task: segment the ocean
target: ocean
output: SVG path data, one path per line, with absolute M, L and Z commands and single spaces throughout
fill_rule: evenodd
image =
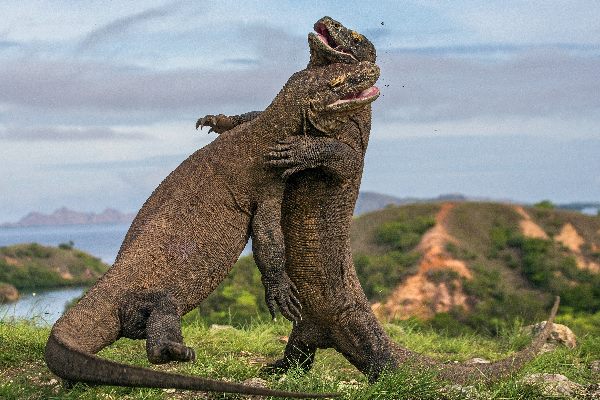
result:
M 14 244 L 35 242 L 44 245 L 58 246 L 61 243 L 73 242 L 75 248 L 85 251 L 109 264 L 114 262 L 122 241 L 129 227 L 129 224 L 94 224 L 92 225 L 37 226 L 32 227 L 0 228 L 0 246 L 5 246 Z

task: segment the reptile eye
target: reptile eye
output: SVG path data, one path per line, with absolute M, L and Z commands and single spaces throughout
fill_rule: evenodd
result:
M 354 43 L 358 43 L 362 41 L 363 40 L 363 36 L 355 31 L 352 31 L 351 33 L 352 39 Z

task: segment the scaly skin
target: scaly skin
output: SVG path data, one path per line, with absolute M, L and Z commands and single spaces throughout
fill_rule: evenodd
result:
M 490 381 L 511 373 L 533 357 L 549 335 L 558 304 L 557 300 L 544 330 L 527 348 L 504 360 L 483 366 L 445 365 L 393 343 L 375 317 L 357 278 L 350 247 L 350 227 L 361 180 L 365 152 L 368 143 L 371 121 L 370 105 L 354 113 L 347 124 L 332 138 L 317 139 L 309 142 L 296 136 L 278 146 L 270 156 L 270 165 L 285 169 L 284 176 L 289 176 L 285 188 L 281 223 L 284 229 L 286 257 L 286 272 L 297 287 L 302 305 L 302 320 L 294 325 L 283 358 L 265 368 L 265 372 L 284 372 L 297 365 L 307 371 L 311 368 L 317 348 L 335 348 L 372 381 L 376 380 L 385 369 L 392 370 L 401 363 L 412 361 L 439 369 L 441 377 L 457 382 L 464 382 L 476 378 Z M 315 30 L 333 38 L 335 43 L 355 43 L 354 47 L 343 46 L 351 52 L 352 58 L 329 49 L 313 33 L 309 38 L 311 57 L 309 68 L 326 64 L 332 61 L 344 62 L 375 61 L 375 50 L 366 38 L 326 17 L 315 23 Z M 222 115 L 200 118 L 199 125 L 216 125 L 222 133 L 228 124 L 242 123 L 248 120 L 239 116 L 229 117 Z M 311 154 L 314 169 L 296 171 L 301 154 Z M 353 40 L 361 37 L 362 48 Z M 257 111 L 242 116 L 257 116 Z
M 339 106 L 336 101 L 372 86 L 380 74 L 376 64 L 366 62 L 352 65 L 339 64 L 303 70 L 294 74 L 266 110 L 251 122 L 239 126 L 194 153 L 171 173 L 150 196 L 132 223 L 113 266 L 86 294 L 81 300 L 58 320 L 52 329 L 45 355 L 47 365 L 56 375 L 71 381 L 128 386 L 162 387 L 295 397 L 324 397 L 328 395 L 283 392 L 166 373 L 109 362 L 92 355 L 121 337 L 145 339 L 148 359 L 154 363 L 192 360 L 195 352 L 184 345 L 180 323 L 181 316 L 195 307 L 212 292 L 228 273 L 244 247 L 250 234 L 258 245 L 258 260 L 268 294 L 275 287 L 280 303 L 293 308 L 296 294 L 284 270 L 284 257 L 279 215 L 284 184 L 278 171 L 265 166 L 265 157 L 271 148 L 292 135 L 331 134 L 347 121 L 347 113 L 374 100 L 377 96 L 347 101 Z M 314 164 L 306 154 L 302 158 Z M 271 246 L 260 245 L 267 241 Z

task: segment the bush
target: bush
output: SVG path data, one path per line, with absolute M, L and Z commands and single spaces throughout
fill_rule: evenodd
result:
M 200 319 L 209 324 L 230 324 L 236 326 L 248 325 L 254 319 L 270 320 L 270 315 L 264 299 L 264 288 L 261 282 L 261 275 L 251 255 L 240 258 L 234 267 L 234 271 L 228 274 L 221 284 L 201 304 L 195 317 Z
M 74 242 L 72 241 L 67 242 L 69 243 L 61 243 L 57 246 L 61 249 L 66 250 L 72 250 L 74 246 Z
M 397 221 L 388 222 L 380 225 L 375 234 L 376 240 L 378 244 L 386 245 L 398 250 L 405 251 L 412 249 L 418 244 L 423 234 L 429 229 L 435 225 L 435 218 L 428 216 L 417 216 L 419 217 L 408 218 Z
M 563 306 L 570 307 L 575 311 L 588 312 L 594 313 L 600 310 L 600 275 L 578 268 L 576 261 L 571 254 L 566 252 L 560 245 L 550 240 L 526 237 L 519 233 L 511 230 L 505 231 L 497 230 L 493 242 L 498 254 L 511 254 L 507 252 L 515 252 L 517 256 L 511 258 L 511 267 L 519 266 L 522 273 L 533 286 L 547 293 L 561 296 Z
M 359 280 L 368 299 L 372 301 L 377 301 L 385 299 L 406 276 L 414 272 L 414 267 L 421 256 L 416 252 L 403 253 L 396 251 L 392 251 L 380 256 L 371 256 L 363 254 L 357 254 L 354 258 L 354 263 Z
M 556 206 L 549 200 L 544 200 L 534 204 L 534 208 L 535 207 L 539 209 L 552 210 L 556 208 Z

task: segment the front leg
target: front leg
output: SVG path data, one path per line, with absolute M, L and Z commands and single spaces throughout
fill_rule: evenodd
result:
M 259 111 L 253 111 L 238 115 L 228 116 L 222 114 L 215 115 L 209 114 L 199 119 L 196 123 L 196 129 L 200 128 L 201 129 L 206 126 L 210 126 L 209 132 L 215 132 L 219 134 L 230 130 L 239 125 L 252 120 L 262 113 Z
M 293 136 L 282 141 L 279 141 L 277 145 L 271 148 L 271 152 L 267 156 L 267 164 L 273 167 L 281 168 L 285 169 L 282 175 L 284 179 L 288 178 L 292 174 L 303 170 L 313 168 L 321 168 L 327 172 L 340 179 L 350 178 L 356 175 L 358 171 L 362 166 L 361 159 L 363 155 L 347 144 L 336 139 L 324 137 Z
M 254 258 L 261 273 L 261 280 L 265 288 L 265 299 L 272 317 L 274 320 L 276 306 L 278 306 L 283 316 L 289 320 L 295 322 L 301 321 L 301 306 L 297 289 L 285 271 L 285 258 L 284 239 L 281 224 L 281 211 L 282 187 L 278 193 L 271 196 L 264 202 L 258 205 L 252 221 L 252 246 Z

